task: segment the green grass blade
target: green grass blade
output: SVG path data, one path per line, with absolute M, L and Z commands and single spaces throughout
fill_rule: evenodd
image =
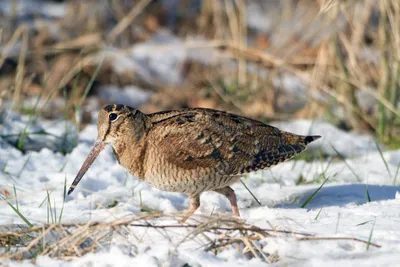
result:
M 95 71 L 93 75 L 89 81 L 89 82 L 85 89 L 79 102 L 75 107 L 75 110 L 78 111 L 83 104 L 95 80 L 96 79 L 103 64 L 104 58 L 102 58 Z
M 17 193 L 16 189 L 15 184 L 13 184 L 13 188 L 16 201 L 16 209 L 19 210 L 19 206 L 18 201 Z
M 24 166 L 23 164 L 22 168 L 18 174 L 17 177 L 20 177 L 22 173 L 27 165 L 30 159 L 31 154 L 29 153 L 25 162 L 24 161 Z
M 256 197 L 247 186 L 242 180 L 241 178 L 240 181 L 242 184 L 251 195 L 260 206 L 262 206 L 261 202 L 256 198 Z
M 67 183 L 67 179 L 65 174 L 64 186 L 63 189 L 63 202 L 65 202 L 66 198 L 66 193 Z
M 33 224 L 18 210 L 9 202 L 6 198 L 2 197 L 14 211 L 29 227 L 33 227 Z
M 57 217 L 57 212 L 55 199 L 53 199 L 53 207 L 55 222 L 53 223 L 56 223 Z
M 399 173 L 400 165 L 400 161 L 397 167 L 393 182 L 393 185 L 397 184 L 396 183 L 397 178 Z
M 314 191 L 310 197 L 301 205 L 301 208 L 305 208 L 309 203 L 315 196 L 328 180 L 330 178 L 326 178 L 323 182 L 319 187 L 318 189 Z
M 34 106 L 33 111 L 29 116 L 28 120 L 22 132 L 21 133 L 19 138 L 17 142 L 17 148 L 20 150 L 22 150 L 25 143 L 26 138 L 29 136 L 28 131 L 29 126 L 32 122 L 34 118 L 34 113 L 36 116 L 36 111 L 37 109 L 45 89 L 48 80 L 51 75 L 49 75 L 44 82 L 41 88 L 41 90 L 37 98 L 36 102 Z M 53 70 L 51 70 L 50 74 L 51 74 Z
M 47 199 L 47 195 L 40 204 L 39 207 L 40 208 L 43 206 Z
M 366 224 L 372 221 L 373 220 L 368 220 L 370 221 L 366 221 L 358 224 L 355 226 L 361 226 Z
M 52 208 L 50 196 L 50 194 L 47 188 L 46 189 L 47 195 L 48 211 L 50 214 L 51 222 L 54 223 L 53 213 Z
M 368 188 L 368 184 L 366 184 L 366 193 L 367 201 L 370 202 L 371 202 L 371 199 Z
M 362 181 L 361 177 L 359 177 L 347 162 L 344 156 L 340 154 L 340 152 L 331 144 L 330 144 L 332 148 L 337 154 L 338 156 L 345 164 L 356 178 L 359 181 L 357 182 L 362 182 Z
M 369 249 L 371 242 L 374 228 L 376 221 L 376 217 L 375 219 L 371 229 L 367 244 L 366 250 L 370 250 Z
M 376 141 L 375 144 L 378 150 L 379 154 L 383 161 L 386 169 L 390 178 L 392 178 L 392 174 L 391 173 L 387 162 L 383 156 L 383 154 L 380 148 L 378 143 Z
M 341 214 L 339 212 L 338 214 L 337 221 L 336 225 L 335 234 L 337 234 L 339 226 L 340 218 Z
M 139 192 L 139 206 L 142 210 L 143 205 L 142 201 L 142 197 L 141 190 Z
M 317 220 L 319 217 L 322 210 L 322 208 L 321 208 L 314 219 L 315 220 Z
M 63 202 L 59 217 L 58 221 L 59 225 L 61 223 L 64 207 L 65 202 L 66 198 L 67 181 L 66 175 L 65 177 L 63 192 Z
M 6 161 L 4 167 L 3 165 L 2 172 L 5 173 L 6 172 L 6 168 L 8 163 L 8 161 Z
M 68 159 L 66 160 L 65 161 L 59 171 L 59 172 L 63 172 L 68 162 Z

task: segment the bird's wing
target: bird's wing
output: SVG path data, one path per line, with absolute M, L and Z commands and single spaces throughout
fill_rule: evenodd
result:
M 187 169 L 201 168 L 219 172 L 224 175 L 234 175 L 247 172 L 248 166 L 254 166 L 250 171 L 266 167 L 261 165 L 257 169 L 255 165 L 257 159 L 260 163 L 263 160 L 262 153 L 271 152 L 279 148 L 284 142 L 284 137 L 278 129 L 250 119 L 228 113 L 205 110 L 198 110 L 195 112 L 184 112 L 155 122 L 151 129 L 149 134 L 155 134 L 153 140 L 157 140 L 155 145 L 159 146 L 160 152 L 166 159 L 170 163 L 180 168 Z

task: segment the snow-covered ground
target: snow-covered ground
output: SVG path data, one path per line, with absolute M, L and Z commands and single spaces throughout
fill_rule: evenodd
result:
M 319 237 L 354 237 L 365 240 L 369 239 L 372 231 L 371 241 L 383 247 L 377 248 L 361 243 L 339 240 L 300 241 L 292 236 L 262 239 L 259 243 L 265 253 L 278 255 L 280 259 L 276 265 L 305 266 L 346 266 L 360 264 L 364 266 L 399 265 L 398 256 L 400 251 L 400 178 L 395 178 L 400 162 L 400 151 L 383 151 L 383 159 L 372 138 L 344 132 L 324 122 L 295 121 L 275 123 L 280 128 L 302 134 L 306 133 L 319 134 L 324 136 L 309 148 L 327 156 L 310 162 L 300 160 L 287 162 L 264 171 L 254 173 L 242 179 L 262 204 L 261 207 L 240 183 L 233 186 L 237 194 L 239 207 L 243 218 L 247 222 L 262 228 L 284 230 L 314 234 Z M 30 141 L 38 151 L 28 151 L 24 154 L 0 137 L 0 195 L 8 190 L 11 203 L 15 203 L 13 188 L 15 184 L 20 212 L 32 223 L 40 225 L 47 223 L 48 213 L 46 205 L 41 205 L 49 191 L 53 206 L 59 212 L 62 206 L 65 178 L 69 186 L 88 153 L 97 135 L 95 124 L 87 126 L 80 134 L 73 130 L 53 134 L 67 135 L 64 140 L 78 139 L 78 145 L 67 155 L 55 152 L 58 148 L 51 142 L 45 142 L 42 134 L 36 143 L 34 135 Z M 139 214 L 142 206 L 170 214 L 182 211 L 189 205 L 186 195 L 159 191 L 131 176 L 117 163 L 109 148 L 102 152 L 71 196 L 67 196 L 62 219 L 63 223 L 84 223 L 90 221 L 110 221 Z M 249 258 L 240 253 L 235 245 L 216 254 L 204 251 L 193 241 L 180 246 L 176 246 L 185 236 L 184 230 L 171 230 L 167 236 L 159 234 L 156 230 L 142 229 L 132 227 L 125 237 L 138 248 L 134 253 L 119 245 L 117 237 L 109 248 L 68 261 L 54 259 L 44 256 L 37 257 L 36 264 L 42 266 L 184 266 L 260 266 L 268 264 L 256 258 Z M 230 214 L 230 205 L 223 196 L 207 191 L 201 195 L 201 207 L 195 214 Z M 25 224 L 5 201 L 0 200 L 0 225 Z M 6 122 L 0 130 L 1 136 L 22 130 L 17 122 L 25 119 L 11 114 L 8 118 L 13 123 Z M 327 177 L 328 181 L 304 209 L 300 207 Z M 12 266 L 34 266 L 29 261 L 21 262 L 9 261 L 1 264 Z M 179 224 L 169 217 L 157 219 L 156 224 Z M 52 125 L 38 121 L 35 127 L 52 132 Z M 336 153 L 332 146 L 346 158 L 346 163 L 337 157 L 332 160 L 330 156 Z M 143 237 L 138 240 L 132 237 L 133 233 Z M 44 147 L 38 150 L 37 145 Z

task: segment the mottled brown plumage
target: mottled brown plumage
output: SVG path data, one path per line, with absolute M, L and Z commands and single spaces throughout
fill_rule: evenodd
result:
M 234 214 L 240 216 L 237 206 L 235 193 L 229 186 L 236 182 L 242 174 L 266 168 L 284 161 L 305 150 L 307 144 L 319 138 L 319 136 L 301 136 L 286 132 L 252 119 L 216 110 L 206 109 L 186 109 L 146 114 L 124 105 L 107 105 L 99 112 L 98 125 L 98 138 L 93 148 L 70 188 L 68 194 L 72 192 L 94 160 L 107 143 L 111 145 L 119 163 L 127 169 L 131 174 L 161 190 L 185 193 L 191 198 L 191 205 L 183 221 L 187 219 L 200 205 L 199 196 L 203 191 L 214 191 L 225 195 L 231 203 Z

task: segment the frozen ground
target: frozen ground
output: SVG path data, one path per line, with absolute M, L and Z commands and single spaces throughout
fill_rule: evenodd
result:
M 324 122 L 294 121 L 287 123 L 276 123 L 280 128 L 299 133 L 321 134 L 325 136 L 310 148 L 326 155 L 335 155 L 332 145 L 346 158 L 346 163 L 339 159 L 321 158 L 311 162 L 300 160 L 287 162 L 265 171 L 254 173 L 242 179 L 261 202 L 261 207 L 257 203 L 240 183 L 233 186 L 239 199 L 239 207 L 243 217 L 246 221 L 259 227 L 311 233 L 323 237 L 356 237 L 367 241 L 373 228 L 372 242 L 379 244 L 381 248 L 369 247 L 365 244 L 348 241 L 299 241 L 292 237 L 267 238 L 260 241 L 263 251 L 270 254 L 276 253 L 281 258 L 275 265 L 304 266 L 345 266 L 361 264 L 365 266 L 399 266 L 398 256 L 400 252 L 400 178 L 395 178 L 400 161 L 400 151 L 384 151 L 382 159 L 372 138 L 343 132 Z M 19 209 L 33 224 L 47 224 L 47 206 L 40 204 L 47 198 L 47 188 L 58 212 L 62 205 L 65 178 L 69 186 L 88 153 L 97 134 L 96 125 L 90 125 L 78 134 L 74 130 L 54 132 L 52 124 L 37 122 L 36 128 L 63 135 L 63 139 L 72 142 L 77 136 L 79 144 L 67 155 L 54 151 L 59 148 L 52 142 L 43 141 L 46 136 L 33 137 L 30 141 L 38 151 L 29 151 L 23 154 L 0 137 L 0 195 L 7 191 L 12 199 L 14 184 L 17 190 Z M 129 175 L 116 162 L 110 148 L 102 152 L 72 195 L 66 198 L 62 222 L 110 221 L 140 213 L 141 206 L 167 213 L 172 213 L 184 210 L 190 202 L 184 195 L 159 191 Z M 133 254 L 127 247 L 120 246 L 116 238 L 109 249 L 68 261 L 39 257 L 35 263 L 40 266 L 127 266 L 182 266 L 186 263 L 191 266 L 260 266 L 268 264 L 257 259 L 246 258 L 233 247 L 216 254 L 205 252 L 194 241 L 177 246 L 185 235 L 184 230 L 169 231 L 170 240 L 154 231 L 131 228 L 130 233 L 143 236 L 139 241 L 128 233 L 126 237 L 138 248 Z M 196 214 L 229 214 L 230 208 L 228 201 L 218 194 L 207 192 L 201 196 L 201 207 Z M 0 200 L 0 225 L 25 224 L 5 202 Z M 8 119 L 16 122 L 3 124 L 0 130 L 1 135 L 20 132 L 23 119 L 11 114 Z M 325 178 L 329 180 L 305 208 L 300 207 L 321 184 Z M 0 264 L 15 266 L 34 266 L 29 262 L 18 262 L 8 261 Z M 154 223 L 179 224 L 173 219 L 160 219 Z M 372 201 L 368 201 L 367 188 Z

